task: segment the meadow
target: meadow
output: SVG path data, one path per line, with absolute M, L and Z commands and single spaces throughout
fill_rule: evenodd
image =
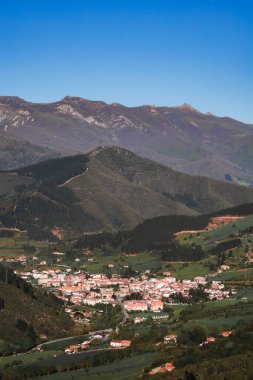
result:
M 11 365 L 14 362 L 19 362 L 19 364 L 26 364 L 35 362 L 40 360 L 44 360 L 58 356 L 62 354 L 62 352 L 57 350 L 47 350 L 49 351 L 35 352 L 31 352 L 14 355 L 10 356 L 2 357 L 0 359 L 0 367 L 1 367 L 7 364 Z
M 145 252 L 139 253 L 135 255 L 129 255 L 122 253 L 118 250 L 110 250 L 109 252 L 105 252 L 102 250 L 95 250 L 92 254 L 91 258 L 93 259 L 93 262 L 89 261 L 85 264 L 86 269 L 91 273 L 103 272 L 109 264 L 113 264 L 115 266 L 110 269 L 108 267 L 109 272 L 115 273 L 119 273 L 125 266 L 133 267 L 134 270 L 141 272 L 152 269 L 156 271 L 160 270 L 164 267 L 165 268 L 164 264 L 161 261 L 154 253 L 149 252 Z
M 0 257 L 3 258 L 14 258 L 18 256 L 24 255 L 24 246 L 27 245 L 32 246 L 36 248 L 36 250 L 40 250 L 48 245 L 48 243 L 44 243 L 29 239 L 26 232 L 22 232 L 16 231 L 15 232 L 14 236 L 9 238 L 1 237 L 0 240 Z M 32 256 L 36 255 L 36 251 L 35 253 L 29 255 L 29 256 L 33 255 Z
M 237 234 L 241 231 L 253 226 L 253 214 L 242 219 L 230 224 L 225 225 L 213 230 L 208 231 L 204 231 L 196 233 L 186 233 L 177 235 L 177 239 L 181 244 L 186 245 L 190 245 L 194 244 L 197 245 L 201 245 L 204 250 L 207 250 L 213 247 L 216 243 L 228 238 L 231 235 Z
M 149 365 L 155 358 L 157 354 L 155 353 L 149 353 L 147 354 L 140 354 L 129 358 L 125 358 L 121 360 L 116 360 L 112 363 L 104 365 L 100 367 L 95 367 L 88 370 L 82 370 L 72 371 L 68 373 L 60 374 L 54 374 L 46 378 L 52 380 L 95 380 L 101 379 L 102 380 L 132 380 L 136 376 L 140 375 L 143 371 L 144 367 Z M 43 380 L 43 377 L 38 378 Z

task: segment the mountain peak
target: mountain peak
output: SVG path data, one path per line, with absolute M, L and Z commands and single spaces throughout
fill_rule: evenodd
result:
M 27 103 L 25 100 L 17 96 L 0 96 L 0 104 L 6 104 L 19 106 L 20 105 Z
M 71 96 L 66 96 L 59 102 L 74 104 L 72 103 L 76 104 L 80 103 L 81 104 L 86 104 L 92 106 L 104 106 L 108 104 L 102 101 L 96 101 L 86 99 L 81 97 Z
M 124 154 L 129 153 L 133 154 L 133 153 L 126 149 L 120 147 L 118 146 L 108 145 L 106 146 L 99 146 L 92 150 L 88 153 L 88 156 L 93 157 L 97 156 L 98 154 L 105 153 L 109 153 Z
M 195 112 L 199 113 L 200 111 L 190 105 L 190 104 L 185 103 L 175 108 L 182 110 L 185 110 L 193 112 Z
M 69 102 L 80 102 L 85 101 L 85 99 L 80 97 L 72 96 L 66 96 L 60 101 Z

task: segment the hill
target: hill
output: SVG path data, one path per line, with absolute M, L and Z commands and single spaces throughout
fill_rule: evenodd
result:
M 80 155 L 58 159 L 50 160 L 14 171 L 0 173 L 0 177 L 2 185 L 0 203 L 1 209 L 1 221 L 5 227 L 17 227 L 21 229 L 30 231 L 30 237 L 34 238 L 38 233 L 52 238 L 52 230 L 58 228 L 68 233 L 76 233 L 100 231 L 113 231 L 132 228 L 145 219 L 165 215 L 194 215 L 205 214 L 244 203 L 253 201 L 253 189 L 177 172 L 147 159 L 142 158 L 127 150 L 117 147 L 100 147 L 85 155 Z
M 219 117 L 209 114 L 204 114 L 187 105 L 176 107 L 158 107 L 145 105 L 137 107 L 126 107 L 117 103 L 109 104 L 99 101 L 92 101 L 76 97 L 67 97 L 54 103 L 42 104 L 31 103 L 17 97 L 0 97 L 0 134 L 7 139 L 13 138 L 21 145 L 15 149 L 16 160 L 12 156 L 13 150 L 5 151 L 4 147 L 8 145 L 8 140 L 2 144 L 2 154 L 0 151 L 0 167 L 8 167 L 27 164 L 27 155 L 22 153 L 22 149 L 26 149 L 30 146 L 23 147 L 25 141 L 31 144 L 36 159 L 43 159 L 45 154 L 51 155 L 52 151 L 64 155 L 68 155 L 86 152 L 100 145 L 116 145 L 131 150 L 140 155 L 164 164 L 177 170 L 196 175 L 202 175 L 213 178 L 242 183 L 253 183 L 253 154 L 251 149 L 253 142 L 253 127 L 227 117 Z M 44 153 L 35 153 L 38 146 L 42 147 Z
M 238 216 L 250 217 L 249 220 L 250 224 L 244 226 L 244 222 L 238 222 L 239 227 L 238 231 L 236 229 L 236 224 L 231 223 L 226 227 L 221 228 L 225 229 L 225 233 L 219 237 L 215 235 L 214 239 L 217 246 L 217 240 L 228 239 L 228 241 L 232 234 L 234 232 L 238 232 L 251 226 L 252 221 L 251 217 L 253 213 L 253 204 L 242 204 L 242 205 L 223 210 L 205 215 L 191 216 L 175 215 L 158 217 L 147 220 L 141 223 L 128 233 L 128 235 L 123 245 L 123 250 L 131 252 L 138 252 L 155 249 L 158 247 L 161 250 L 170 248 L 170 242 L 173 238 L 175 233 L 188 230 L 197 231 L 206 228 L 212 217 L 228 215 L 233 216 Z M 207 237 L 207 233 L 203 233 L 205 237 L 204 241 L 208 241 Z M 185 243 L 182 240 L 181 238 L 181 243 Z M 193 243 L 192 239 L 189 243 Z M 198 242 L 193 241 L 198 245 Z M 233 224 L 233 228 L 228 228 L 232 226 Z
M 29 348 L 42 341 L 45 341 L 57 337 L 66 335 L 72 327 L 72 323 L 68 316 L 62 310 L 62 306 L 55 297 L 39 289 L 34 288 L 16 275 L 12 270 L 7 269 L 0 265 L 0 355 L 10 352 L 21 351 Z
M 142 158 L 127 150 L 118 147 L 97 148 L 88 154 L 89 159 L 86 172 L 67 183 L 66 187 L 72 190 L 80 201 L 83 208 L 89 213 L 96 216 L 108 229 L 127 229 L 132 227 L 142 220 L 161 215 L 191 215 L 204 214 L 245 202 L 252 200 L 252 190 L 247 188 L 216 181 L 203 177 L 192 176 L 177 172 L 147 159 Z
M 45 147 L 40 146 L 32 144 L 27 141 L 22 140 L 7 136 L 6 137 L 6 133 L 0 130 L 0 169 L 9 169 L 24 166 L 53 158 L 60 157 L 60 154 L 56 152 Z

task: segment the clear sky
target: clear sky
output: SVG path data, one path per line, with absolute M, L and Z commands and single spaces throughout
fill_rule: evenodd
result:
M 121 103 L 131 106 L 145 104 L 175 106 L 186 102 L 204 112 L 209 111 L 221 116 L 227 115 L 253 124 L 253 0 L 0 0 L 0 95 L 16 95 L 33 102 L 48 102 L 61 99 L 66 95 L 79 96 L 90 99 Z

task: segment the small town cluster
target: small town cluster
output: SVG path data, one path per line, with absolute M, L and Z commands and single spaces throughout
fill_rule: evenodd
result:
M 192 280 L 178 280 L 172 276 L 170 272 L 164 272 L 162 278 L 151 277 L 148 270 L 139 278 L 123 278 L 116 274 L 114 274 L 109 278 L 103 274 L 88 274 L 80 271 L 73 273 L 69 273 L 71 269 L 63 270 L 57 270 L 47 269 L 41 271 L 34 269 L 30 272 L 24 272 L 20 274 L 24 279 L 35 281 L 38 285 L 49 288 L 53 291 L 56 296 L 67 302 L 68 301 L 76 305 L 83 305 L 94 306 L 101 303 L 106 304 L 117 305 L 117 299 L 123 300 L 123 305 L 127 312 L 148 311 L 158 313 L 162 311 L 164 304 L 163 299 L 169 300 L 169 303 L 175 303 L 170 297 L 176 294 L 180 294 L 185 298 L 189 297 L 190 289 L 195 289 L 202 285 L 210 299 L 222 299 L 228 297 L 230 293 L 220 281 L 212 281 L 208 283 L 205 277 L 200 276 L 196 277 Z M 141 293 L 141 299 L 132 299 L 124 300 L 134 293 Z

